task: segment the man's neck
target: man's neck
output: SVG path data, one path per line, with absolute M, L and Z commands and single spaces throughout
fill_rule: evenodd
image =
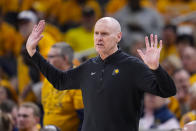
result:
M 61 70 L 65 71 L 69 70 L 71 67 L 71 65 L 69 64 L 67 64 L 61 68 L 63 69 Z
M 109 52 L 102 52 L 99 54 L 102 60 L 104 60 L 111 55 L 115 53 L 118 49 L 118 47 L 115 48 Z

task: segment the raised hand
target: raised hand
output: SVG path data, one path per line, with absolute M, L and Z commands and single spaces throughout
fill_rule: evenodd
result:
M 147 36 L 145 38 L 146 49 L 143 53 L 141 49 L 138 49 L 137 51 L 144 62 L 150 69 L 155 70 L 158 68 L 159 64 L 160 53 L 162 48 L 162 40 L 160 40 L 159 45 L 160 43 L 159 47 L 157 47 L 158 43 L 158 39 L 156 34 L 154 39 L 154 37 L 152 33 L 150 36 L 150 43 L 149 45 L 149 40 Z
M 41 39 L 42 39 L 43 35 L 41 35 L 44 29 L 45 25 L 45 21 L 43 20 L 42 20 L 37 24 L 39 25 L 35 25 L 31 33 L 28 38 L 26 45 L 27 52 L 28 52 L 30 56 L 33 56 L 36 51 L 36 47 Z

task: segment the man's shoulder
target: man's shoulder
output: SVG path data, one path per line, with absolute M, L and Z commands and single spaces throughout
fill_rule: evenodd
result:
M 135 56 L 128 54 L 124 52 L 122 52 L 122 58 L 124 58 L 126 61 L 136 63 L 143 63 L 142 60 Z M 122 59 L 122 60 L 123 60 L 124 59 Z

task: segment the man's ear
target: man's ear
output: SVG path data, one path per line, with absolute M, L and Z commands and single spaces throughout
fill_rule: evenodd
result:
M 119 43 L 122 37 L 122 32 L 119 32 L 117 35 L 117 43 Z
M 40 118 L 36 116 L 34 116 L 37 124 L 40 123 Z

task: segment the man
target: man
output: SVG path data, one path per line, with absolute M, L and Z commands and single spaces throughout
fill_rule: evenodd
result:
M 83 108 L 82 95 L 80 90 L 68 90 L 60 91 L 56 89 L 45 79 L 42 88 L 42 93 L 41 98 L 42 96 L 42 103 L 44 110 L 44 114 L 43 121 L 44 125 L 54 125 L 58 127 L 63 131 L 78 131 L 79 125 L 82 124 L 83 116 Z M 67 44 L 63 42 L 53 45 L 52 47 L 48 54 L 48 62 L 58 69 L 64 71 L 71 69 L 73 65 L 72 63 L 73 59 L 73 51 L 71 47 Z
M 180 105 L 181 115 L 184 115 L 189 109 L 187 103 L 189 97 L 189 93 L 188 89 L 189 90 L 191 85 L 190 82 L 190 74 L 184 69 L 178 69 L 180 70 L 176 70 L 173 75 L 173 79 L 175 83 L 177 90 L 176 97 L 175 97 L 178 101 Z
M 39 131 L 37 124 L 39 124 L 40 116 L 40 110 L 38 106 L 33 103 L 27 102 L 29 103 L 23 103 L 19 108 L 17 122 L 18 127 L 19 131 Z
M 98 20 L 95 25 L 94 32 L 94 46 L 99 55 L 98 56 L 87 61 L 77 68 L 64 72 L 57 70 L 45 61 L 36 50 L 36 47 L 39 41 L 43 37 L 41 34 L 44 28 L 45 22 L 41 21 L 37 26 L 35 26 L 27 42 L 26 48 L 32 59 L 51 83 L 59 90 L 70 89 L 74 89 L 82 88 L 84 107 L 84 118 L 82 130 L 83 131 L 137 131 L 138 129 L 139 119 L 143 103 L 144 92 L 148 92 L 163 97 L 168 97 L 176 94 L 176 89 L 172 80 L 164 70 L 159 65 L 159 59 L 162 46 L 162 41 L 160 41 L 160 47 L 157 48 L 158 39 L 155 35 L 155 42 L 152 34 L 151 37 L 151 44 L 149 44 L 148 37 L 146 37 L 146 44 L 147 48 L 144 54 L 140 49 L 138 52 L 143 59 L 144 63 L 137 58 L 128 55 L 119 50 L 117 44 L 121 40 L 122 34 L 120 24 L 113 18 L 109 17 L 105 17 Z
M 166 99 L 168 98 L 162 98 L 158 96 L 153 95 L 148 93 L 146 93 L 144 97 L 144 114 L 140 120 L 139 127 L 140 125 L 140 130 L 169 130 L 177 128 L 180 128 L 179 123 L 175 116 L 171 113 L 167 105 L 168 100 Z

